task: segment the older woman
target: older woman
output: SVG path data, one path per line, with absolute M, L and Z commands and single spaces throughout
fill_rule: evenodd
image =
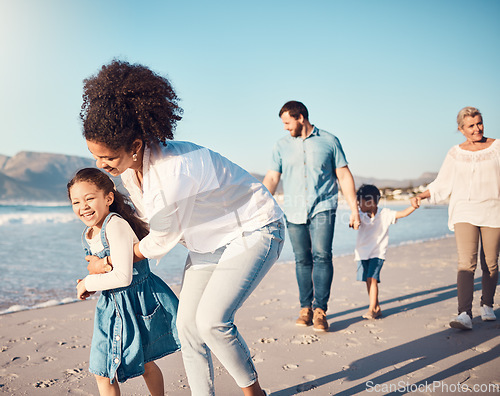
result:
M 159 259 L 180 242 L 189 250 L 181 291 L 177 324 L 184 363 L 192 393 L 196 395 L 214 395 L 212 355 L 212 351 L 242 389 L 244 395 L 261 396 L 265 394 L 260 387 L 250 352 L 233 322 L 235 314 L 279 256 L 283 245 L 284 231 L 281 210 L 265 187 L 244 170 L 217 153 L 192 143 L 172 141 L 176 122 L 180 120 L 182 111 L 177 104 L 178 99 L 169 81 L 143 66 L 114 61 L 94 76 L 85 81 L 81 116 L 88 148 L 96 160 L 96 164 L 114 176 L 120 175 L 139 216 L 149 223 L 151 233 L 134 246 L 134 254 L 139 258 Z M 89 266 L 99 266 L 94 259 Z
M 436 179 L 429 185 L 428 189 L 413 199 L 418 202 L 422 199 L 428 198 L 433 204 L 449 199 L 449 227 L 455 234 L 458 252 L 457 292 L 458 296 L 458 316 L 449 323 L 451 327 L 461 329 L 472 329 L 472 307 L 474 287 L 474 275 L 479 254 L 482 272 L 482 295 L 480 305 L 481 318 L 485 321 L 497 320 L 493 308 L 493 300 L 498 279 L 498 261 L 500 242 L 500 141 L 484 136 L 483 117 L 477 108 L 465 107 L 457 115 L 458 130 L 466 137 L 464 142 L 451 148 L 447 155 Z

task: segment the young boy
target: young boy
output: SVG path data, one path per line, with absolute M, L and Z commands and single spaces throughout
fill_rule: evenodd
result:
M 411 206 L 401 211 L 397 211 L 386 208 L 379 210 L 378 205 L 381 193 L 375 185 L 362 185 L 357 192 L 357 199 L 360 212 L 360 216 L 361 224 L 358 232 L 355 251 L 355 259 L 358 263 L 357 276 L 357 280 L 366 282 L 370 302 L 368 311 L 362 317 L 366 319 L 376 319 L 382 315 L 378 299 L 378 284 L 380 281 L 380 272 L 383 265 L 388 244 L 389 234 L 388 236 L 389 226 L 396 223 L 397 219 L 405 217 L 412 213 L 417 207 Z

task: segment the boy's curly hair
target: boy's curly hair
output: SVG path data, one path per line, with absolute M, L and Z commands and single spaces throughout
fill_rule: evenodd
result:
M 84 80 L 83 101 L 80 113 L 80 117 L 83 122 L 83 135 L 86 140 L 103 143 L 113 150 L 124 148 L 129 151 L 134 140 L 141 139 L 145 144 L 161 142 L 166 144 L 166 140 L 172 140 L 177 122 L 181 120 L 183 111 L 178 104 L 179 99 L 168 79 L 158 75 L 146 67 L 138 64 L 133 65 L 123 61 L 114 60 L 108 65 L 104 65 L 97 74 Z
M 357 200 L 360 201 L 361 199 L 366 200 L 373 200 L 377 205 L 379 201 L 381 196 L 380 190 L 374 185 L 367 184 L 363 184 L 358 190 L 356 194 L 357 196 Z

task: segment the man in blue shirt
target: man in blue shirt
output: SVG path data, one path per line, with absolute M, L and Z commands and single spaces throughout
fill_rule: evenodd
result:
M 326 319 L 327 308 L 333 276 L 332 248 L 335 218 L 338 201 L 338 188 L 339 184 L 345 198 L 351 209 L 351 213 L 349 226 L 358 229 L 360 223 L 354 181 L 341 145 L 337 137 L 312 125 L 308 119 L 308 110 L 302 102 L 290 101 L 283 106 L 279 114 L 285 129 L 291 134 L 282 138 L 274 145 L 272 168 L 266 173 L 263 183 L 273 195 L 279 182 L 283 181 L 284 197 L 283 206 L 286 218 L 288 231 L 294 252 L 301 310 L 296 322 L 297 326 L 313 326 L 315 331 L 328 331 L 329 326 Z

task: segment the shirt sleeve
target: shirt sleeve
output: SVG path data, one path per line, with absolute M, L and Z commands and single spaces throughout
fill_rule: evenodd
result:
M 106 227 L 106 236 L 110 249 L 110 256 L 113 269 L 111 272 L 104 274 L 98 274 L 88 275 L 85 279 L 85 286 L 88 291 L 108 290 L 116 288 L 129 286 L 132 280 L 133 272 L 133 250 L 134 242 L 138 240 L 129 224 L 123 219 L 113 215 Z
M 397 222 L 397 218 L 396 217 L 397 211 L 388 208 L 384 208 L 381 213 L 384 217 L 384 221 L 388 228 L 391 225 L 395 224 Z
M 278 145 L 279 144 L 275 144 L 273 148 L 272 156 L 271 169 L 272 170 L 277 172 L 282 173 L 282 160 Z
M 430 194 L 429 203 L 436 204 L 445 201 L 449 198 L 452 190 L 454 179 L 455 168 L 454 164 L 454 160 L 450 150 L 445 158 L 445 159 L 436 178 L 428 187 Z
M 341 144 L 338 138 L 334 136 L 334 142 L 333 146 L 334 154 L 334 164 L 333 164 L 335 169 L 344 167 L 348 165 L 348 161 L 347 160 Z
M 190 222 L 196 199 L 196 195 L 198 191 L 197 184 L 192 178 L 187 175 L 182 174 L 177 176 L 169 178 L 168 183 L 164 184 L 169 188 L 164 188 L 157 192 L 153 200 L 155 211 L 149 222 L 150 228 L 150 233 L 139 242 L 139 249 L 142 255 L 148 258 L 159 260 L 175 246 L 183 237 L 184 231 L 189 227 L 195 227 Z

